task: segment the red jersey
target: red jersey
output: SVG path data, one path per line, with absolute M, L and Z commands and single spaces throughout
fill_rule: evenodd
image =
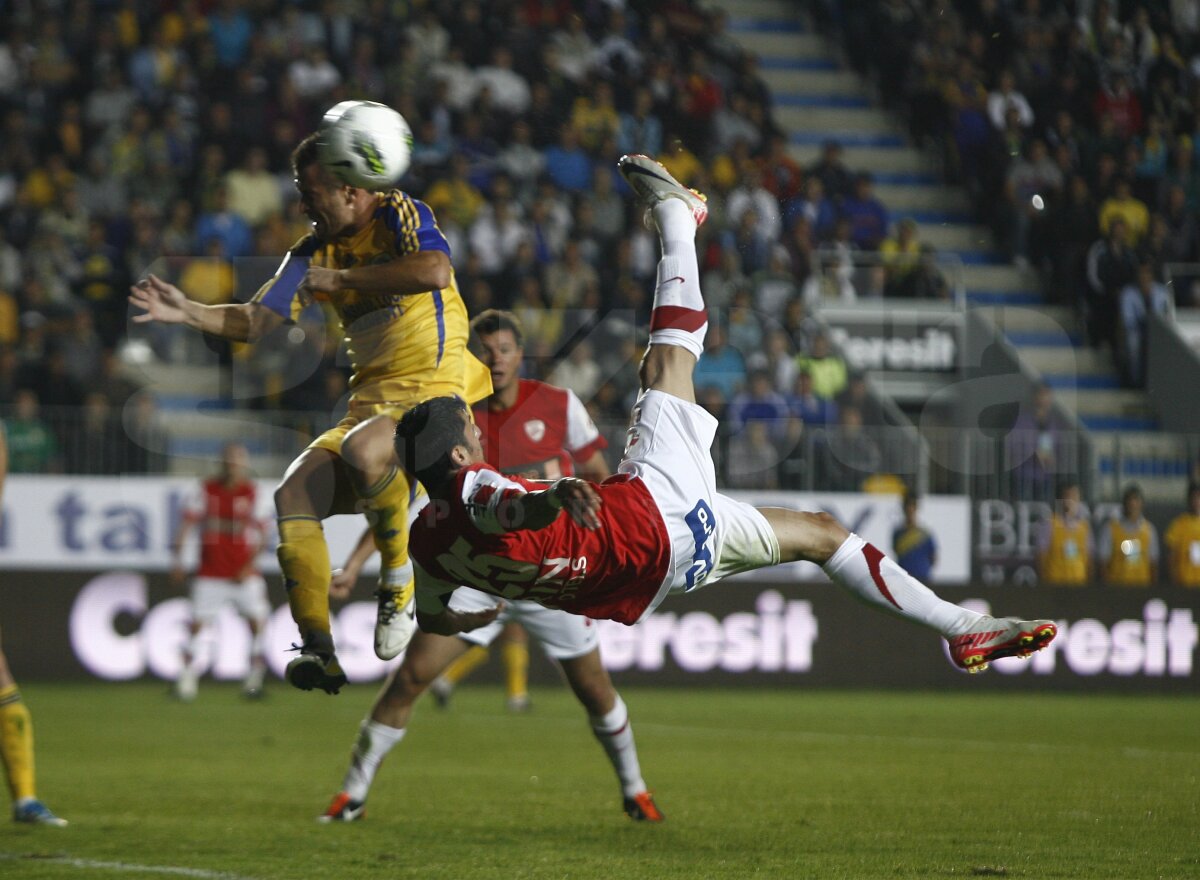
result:
M 607 447 L 583 404 L 573 392 L 538 381 L 521 379 L 516 402 L 511 408 L 502 410 L 489 409 L 487 400 L 477 403 L 473 408 L 474 419 L 480 430 L 485 459 L 504 473 L 539 479 L 556 479 L 574 474 L 574 463 L 587 461 L 594 453 Z
M 448 502 L 433 498 L 413 523 L 408 547 L 416 565 L 417 606 L 424 613 L 436 614 L 444 610 L 449 594 L 459 585 L 473 587 L 509 600 L 522 599 L 598 619 L 613 619 L 629 625 L 636 623 L 658 594 L 666 578 L 671 560 L 670 542 L 659 510 L 643 481 L 622 474 L 595 485 L 601 496 L 600 527 L 592 531 L 576 524 L 565 512 L 544 529 L 504 531 L 502 502 L 527 492 L 544 490 L 545 486 L 520 477 L 507 477 L 488 464 L 476 464 L 458 473 L 454 497 Z
M 256 485 L 249 480 L 228 488 L 222 480 L 214 478 L 203 482 L 201 492 L 185 512 L 185 520 L 200 524 L 200 558 L 196 576 L 229 579 L 240 576 L 253 559 L 261 542 L 262 525 L 256 514 Z

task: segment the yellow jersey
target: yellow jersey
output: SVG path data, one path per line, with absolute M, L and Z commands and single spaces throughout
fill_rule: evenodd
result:
M 431 396 L 459 395 L 470 404 L 491 394 L 490 373 L 466 348 L 469 331 L 467 313 L 452 273 L 450 284 L 444 289 L 405 295 L 344 289 L 329 296 L 344 333 L 353 372 L 350 382 L 351 407 L 387 406 L 408 408 Z M 449 247 L 428 205 L 398 190 L 376 194 L 377 206 L 371 221 L 351 237 L 322 242 L 311 232 L 293 246 L 274 275 L 251 300 L 290 320 L 296 320 L 306 303 L 297 294 L 309 264 L 335 269 L 385 263 L 419 251 L 438 250 L 449 255 Z
M 1181 586 L 1192 587 L 1200 587 L 1200 516 L 1186 512 L 1173 519 L 1164 536 L 1164 542 L 1170 553 L 1170 576 L 1173 583 Z
M 1137 587 L 1149 587 L 1152 581 L 1153 567 L 1158 558 L 1157 536 L 1151 524 L 1144 518 L 1134 524 L 1120 518 L 1114 518 L 1105 525 L 1101 557 L 1104 561 L 1104 575 L 1107 583 L 1120 586 Z
M 1086 586 L 1088 574 L 1088 563 L 1091 552 L 1091 529 L 1088 520 L 1082 517 L 1068 523 L 1060 514 L 1054 514 L 1049 524 L 1049 534 L 1047 543 L 1041 555 L 1041 576 L 1049 584 L 1060 586 Z

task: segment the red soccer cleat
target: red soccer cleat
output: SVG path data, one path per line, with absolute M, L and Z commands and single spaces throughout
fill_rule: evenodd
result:
M 1054 622 L 1049 620 L 1023 620 L 1016 618 L 997 618 L 985 616 L 970 631 L 947 640 L 952 660 L 957 666 L 971 673 L 983 672 L 992 660 L 1008 657 L 1027 657 L 1049 644 L 1057 634 L 1057 628 Z
M 652 794 L 648 791 L 644 791 L 634 796 L 625 798 L 623 804 L 624 811 L 632 820 L 659 823 L 665 821 L 665 817 L 658 808 L 654 801 Z

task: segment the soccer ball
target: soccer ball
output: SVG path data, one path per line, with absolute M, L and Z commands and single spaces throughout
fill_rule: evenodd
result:
M 402 115 L 386 105 L 369 101 L 353 100 L 339 103 L 325 113 L 319 132 L 318 155 L 319 162 L 345 184 L 373 191 L 388 189 L 406 172 L 410 164 L 413 139 L 410 128 Z

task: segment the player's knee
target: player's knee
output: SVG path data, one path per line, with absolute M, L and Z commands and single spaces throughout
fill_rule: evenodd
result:
M 823 553 L 830 554 L 836 551 L 850 534 L 837 518 L 827 512 L 823 511 L 811 514 L 818 534 L 824 546 L 820 548 Z
M 290 480 L 285 478 L 276 488 L 273 495 L 274 504 L 278 516 L 283 516 L 297 512 L 303 501 L 307 500 L 306 494 Z
M 420 670 L 402 664 L 397 670 L 380 700 L 390 708 L 399 708 L 411 705 L 430 684 L 432 677 L 422 674 Z

